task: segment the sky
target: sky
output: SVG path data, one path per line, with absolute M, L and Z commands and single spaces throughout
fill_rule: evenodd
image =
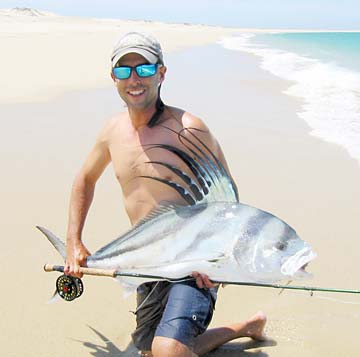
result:
M 360 0 L 354 0 L 184 0 L 178 1 L 162 0 L 59 0 L 0 0 L 0 8 L 27 7 L 54 12 L 60 15 L 71 16 L 110 18 L 142 20 L 148 20 L 181 23 L 188 23 L 257 28 L 296 28 L 303 29 L 307 28 L 320 29 L 360 29 Z

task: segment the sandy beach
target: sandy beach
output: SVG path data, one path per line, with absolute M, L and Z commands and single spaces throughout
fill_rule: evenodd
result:
M 108 278 L 84 277 L 85 291 L 81 298 L 71 303 L 46 304 L 55 289 L 56 273 L 46 273 L 41 269 L 45 263 L 62 263 L 61 259 L 35 226 L 40 225 L 47 227 L 61 238 L 65 238 L 69 197 L 72 182 L 105 119 L 124 108 L 109 77 L 109 59 L 113 44 L 120 35 L 130 30 L 151 31 L 163 44 L 168 70 L 162 93 L 165 103 L 184 108 L 204 119 L 221 144 L 238 187 L 241 201 L 276 214 L 290 224 L 302 238 L 312 245 L 319 257 L 308 268 L 314 275 L 314 279 L 303 283 L 308 285 L 354 289 L 359 289 L 360 230 L 358 220 L 360 209 L 360 165 L 341 148 L 309 135 L 309 127 L 296 116 L 301 109 L 301 100 L 283 94 L 290 84 L 260 69 L 259 58 L 249 54 L 227 50 L 217 43 L 222 37 L 248 30 L 227 28 L 128 21 L 69 18 L 54 16 L 32 17 L 0 13 L 0 45 L 3 64 L 0 69 L 0 156 L 3 163 L 1 193 L 1 227 L 3 246 L 0 253 L 3 270 L 2 280 L 0 334 L 1 356 L 98 356 L 138 356 L 129 335 L 135 326 L 134 316 L 135 296 L 124 299 L 120 285 Z M 243 320 L 262 309 L 268 316 L 267 334 L 273 339 L 265 343 L 256 343 L 247 339 L 240 339 L 208 355 L 216 356 L 356 356 L 360 352 L 356 342 L 360 323 L 360 296 L 286 291 L 279 295 L 279 290 L 228 286 L 220 291 L 212 326 Z M 84 235 L 88 248 L 93 251 L 118 236 L 130 226 L 122 205 L 120 190 L 110 165 L 98 184 L 94 202 L 87 219 Z M 220 65 L 216 77 L 209 75 L 213 61 Z

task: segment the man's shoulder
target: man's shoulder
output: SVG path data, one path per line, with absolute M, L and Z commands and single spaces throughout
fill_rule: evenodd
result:
M 203 119 L 188 112 L 187 111 L 184 115 L 183 122 L 184 127 L 188 128 L 192 128 L 205 131 L 208 131 L 208 128 Z
M 115 114 L 114 114 L 110 117 L 106 119 L 104 127 L 109 129 L 109 130 L 121 124 L 124 120 L 124 119 L 128 118 L 128 114 L 125 112 L 120 112 Z
M 181 117 L 179 121 L 181 124 L 182 129 L 187 129 L 182 131 L 182 135 L 186 136 L 189 140 L 193 141 L 195 140 L 200 141 L 208 147 L 215 155 L 219 155 L 220 148 L 216 139 L 213 135 L 203 119 L 187 111 L 181 110 L 180 109 Z M 176 107 L 175 110 L 179 110 Z
M 203 119 L 189 112 L 179 108 L 173 107 L 169 107 L 173 115 L 181 123 L 184 128 L 192 128 L 207 131 L 208 129 Z
M 112 134 L 119 125 L 121 125 L 122 119 L 125 115 L 124 113 L 117 113 L 106 119 L 100 131 L 98 138 L 100 141 L 104 141 L 104 142 L 109 140 Z

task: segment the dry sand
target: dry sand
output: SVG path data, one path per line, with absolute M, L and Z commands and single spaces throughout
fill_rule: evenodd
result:
M 190 46 L 208 44 L 229 33 L 228 29 L 146 23 L 59 18 L 0 17 L 1 54 L 7 66 L 1 66 L 0 119 L 0 158 L 3 165 L 1 187 L 2 276 L 0 334 L 1 356 L 137 356 L 130 342 L 130 333 L 134 326 L 134 316 L 128 312 L 134 308 L 134 296 L 124 300 L 119 285 L 107 278 L 84 278 L 85 294 L 73 303 L 46 304 L 54 289 L 56 274 L 43 274 L 42 265 L 47 262 L 62 263 L 55 251 L 34 227 L 37 223 L 46 226 L 61 237 L 65 236 L 68 200 L 72 181 L 105 118 L 123 108 L 107 75 L 109 54 L 116 37 L 131 28 L 150 30 L 164 43 L 168 73 L 164 89 L 164 98 L 167 103 L 185 108 L 204 118 L 221 143 L 240 191 L 242 201 L 274 213 L 292 225 L 304 239 L 311 243 L 320 256 L 309 268 L 315 275 L 312 285 L 359 288 L 359 237 L 360 167 L 356 161 L 349 159 L 345 151 L 308 135 L 309 129 L 295 114 L 301 107 L 301 102 L 282 94 L 289 84 L 261 71 L 255 57 L 222 49 L 218 44 L 185 49 Z M 265 344 L 258 344 L 244 339 L 223 348 L 210 356 L 356 356 L 359 351 L 356 341 L 360 321 L 359 296 L 316 294 L 313 298 L 304 292 L 285 292 L 279 296 L 275 289 L 228 287 L 220 292 L 212 326 L 245 319 L 261 308 L 269 317 L 267 332 L 275 341 Z M 88 246 L 92 251 L 109 241 L 129 226 L 121 201 L 120 191 L 110 166 L 98 184 L 94 203 L 88 218 L 84 236 Z M 212 64 L 202 59 L 214 58 L 223 65 L 220 77 L 210 78 L 206 67 Z
M 153 34 L 161 41 L 164 52 L 175 51 L 189 46 L 214 42 L 222 36 L 231 33 L 231 29 L 204 26 L 169 24 L 153 22 L 142 22 L 100 19 L 90 19 L 54 16 L 24 16 L 5 13 L 0 11 L 0 48 L 2 56 L 0 74 L 0 102 L 19 102 L 39 100 L 45 100 L 51 96 L 59 94 L 71 89 L 84 89 L 104 87 L 109 86 L 110 57 L 113 46 L 118 38 L 124 33 L 135 30 L 149 32 Z

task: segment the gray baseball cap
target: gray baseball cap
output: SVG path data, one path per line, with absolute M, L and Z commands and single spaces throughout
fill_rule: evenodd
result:
M 113 50 L 111 58 L 112 67 L 114 67 L 120 59 L 122 57 L 127 54 L 131 53 L 135 53 L 139 54 L 152 64 L 160 63 L 164 65 L 162 52 L 160 44 L 154 37 L 150 35 L 145 33 L 135 32 L 130 32 L 121 37 L 120 39 L 116 44 Z

